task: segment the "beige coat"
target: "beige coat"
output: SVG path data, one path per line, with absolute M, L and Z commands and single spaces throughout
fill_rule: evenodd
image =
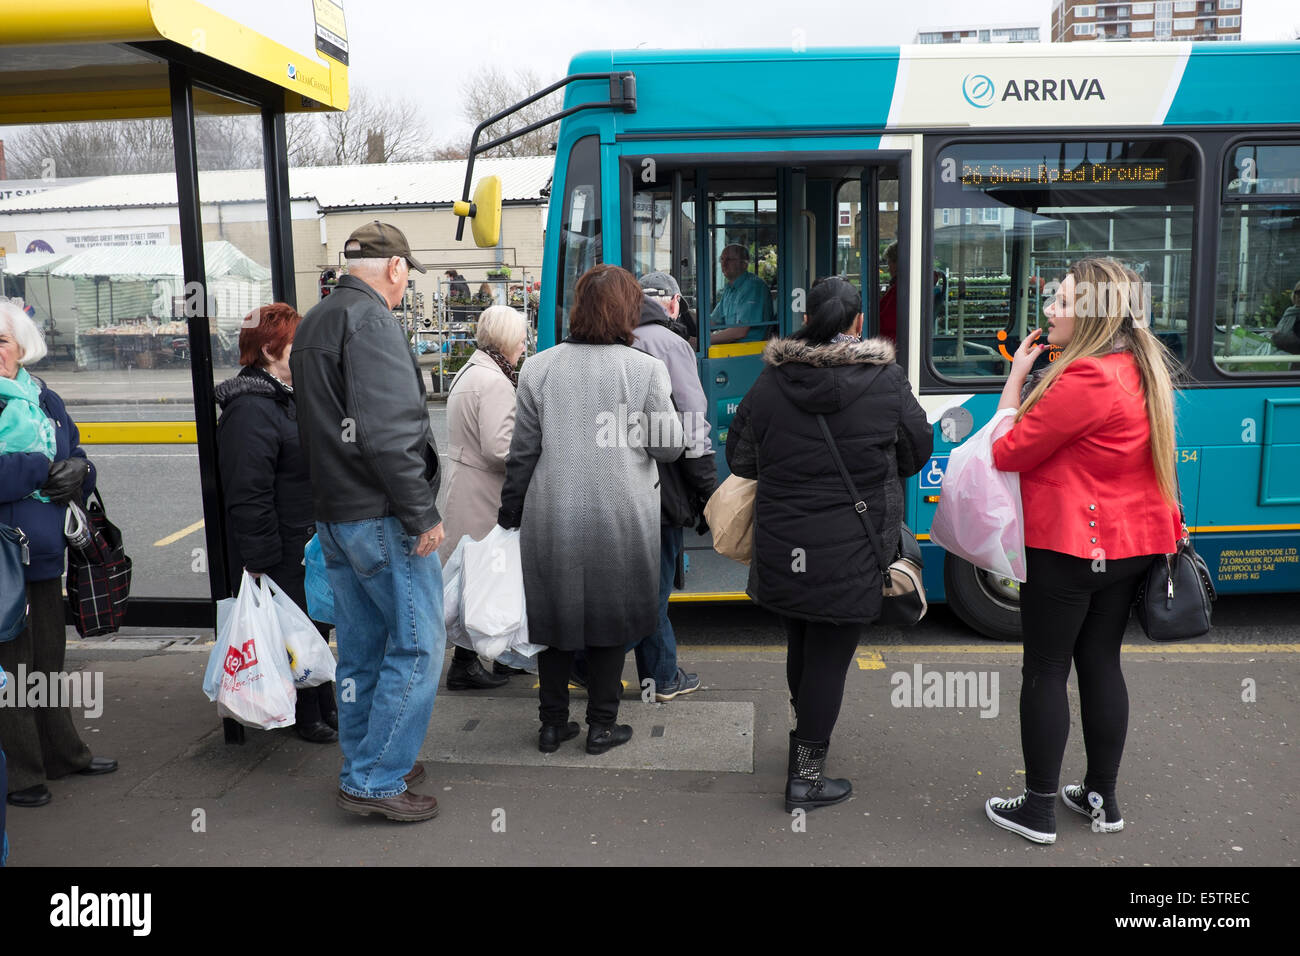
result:
M 516 412 L 515 388 L 493 360 L 481 350 L 476 350 L 454 381 L 447 402 L 448 443 L 446 457 L 450 476 L 443 514 L 445 538 L 439 549 L 440 558 L 444 565 L 464 534 L 479 540 L 496 525 Z

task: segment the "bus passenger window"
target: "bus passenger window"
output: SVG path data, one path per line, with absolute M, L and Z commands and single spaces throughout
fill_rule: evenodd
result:
M 701 306 L 701 323 L 707 318 L 710 329 L 710 345 L 719 345 L 744 341 L 760 341 L 776 333 L 778 326 L 774 299 L 776 294 L 778 229 L 775 197 L 769 191 L 766 195 L 756 192 L 748 194 L 711 192 L 709 229 L 713 264 L 713 300 L 707 311 Z
M 927 325 L 927 349 L 936 371 L 944 378 L 972 381 L 1001 379 L 1008 373 L 1011 355 L 1031 328 L 1045 326 L 1044 295 L 1073 262 L 1089 257 L 1113 257 L 1139 274 L 1152 329 L 1178 361 L 1185 360 L 1190 292 L 1192 229 L 1197 177 L 1194 156 L 1188 145 L 1173 141 L 1054 141 L 1035 143 L 967 143 L 949 147 L 940 154 L 938 168 L 954 170 L 955 177 L 938 177 L 931 217 L 936 277 L 932 319 Z
M 676 278 L 681 290 L 679 317 L 693 340 L 698 340 L 697 291 L 695 264 L 695 231 L 694 200 L 684 199 L 677 213 L 679 238 L 683 248 L 674 262 L 673 193 L 671 185 L 656 184 L 636 191 L 632 195 L 632 215 L 630 233 L 630 268 L 637 279 L 654 272 L 666 272 Z M 684 192 L 688 195 L 693 183 L 684 178 Z
M 1235 148 L 1226 171 L 1219 249 L 1218 288 L 1214 322 L 1214 357 L 1217 367 L 1229 373 L 1300 373 L 1300 146 L 1252 145 Z
M 565 177 L 565 193 L 559 250 L 557 302 L 557 342 L 568 336 L 569 315 L 577 279 L 591 268 L 603 261 L 602 254 L 600 168 L 597 137 L 593 135 L 580 138 L 571 149 Z

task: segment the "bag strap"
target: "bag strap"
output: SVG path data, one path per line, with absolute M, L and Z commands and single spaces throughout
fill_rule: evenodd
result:
M 829 450 L 853 503 L 854 510 L 863 524 L 873 549 L 876 553 L 884 585 L 888 587 L 891 583 L 889 568 L 890 563 L 887 559 L 878 533 L 869 520 L 867 504 L 860 497 L 852 481 L 851 477 L 838 452 L 824 415 L 818 413 L 816 417 Z

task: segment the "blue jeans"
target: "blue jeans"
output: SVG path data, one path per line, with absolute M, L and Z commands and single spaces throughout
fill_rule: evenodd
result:
M 339 789 L 358 798 L 386 798 L 406 791 L 404 776 L 412 769 L 428 730 L 445 652 L 442 571 L 436 552 L 420 559 L 414 553 L 416 539 L 405 533 L 396 517 L 384 517 L 352 522 L 316 523 L 334 598 L 338 653 L 336 682 L 339 705 L 339 741 L 344 756 Z
M 674 631 L 668 616 L 669 597 L 672 593 L 678 558 L 684 547 L 683 528 L 661 525 L 661 553 L 659 583 L 659 616 L 657 630 L 649 636 L 627 645 L 626 650 L 635 652 L 639 682 L 652 677 L 656 688 L 662 688 L 672 683 L 677 677 L 677 650 Z

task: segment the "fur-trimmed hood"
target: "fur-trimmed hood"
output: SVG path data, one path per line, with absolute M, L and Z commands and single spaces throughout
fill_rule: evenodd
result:
M 796 338 L 786 338 L 774 339 L 768 343 L 763 353 L 763 360 L 766 365 L 777 366 L 789 363 L 798 363 L 818 367 L 827 367 L 862 364 L 885 365 L 895 361 L 895 346 L 889 339 L 879 337 L 853 342 L 844 342 L 815 345 Z
M 815 345 L 796 338 L 771 340 L 763 352 L 763 359 L 784 395 L 794 404 L 810 414 L 829 414 L 851 404 L 886 370 L 895 363 L 894 343 L 884 338 L 872 338 L 855 342 L 843 342 Z

